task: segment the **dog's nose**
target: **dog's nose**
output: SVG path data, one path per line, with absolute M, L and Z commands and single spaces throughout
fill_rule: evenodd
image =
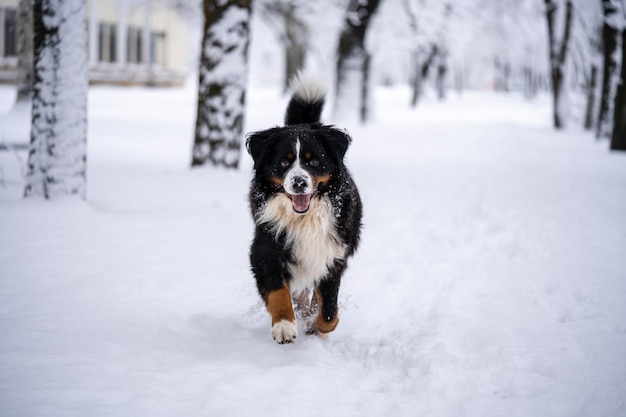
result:
M 292 186 L 295 192 L 298 193 L 304 193 L 307 188 L 308 184 L 307 180 L 305 177 L 299 176 L 294 176 L 292 179 Z

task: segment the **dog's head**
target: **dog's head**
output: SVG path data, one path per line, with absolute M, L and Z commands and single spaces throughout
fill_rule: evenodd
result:
M 309 209 L 311 199 L 323 192 L 326 187 L 336 178 L 343 168 L 343 159 L 350 143 L 351 139 L 346 133 L 333 127 L 320 124 L 303 124 L 284 127 L 278 127 L 250 134 L 247 139 L 247 148 L 254 161 L 254 168 L 257 176 L 264 179 L 275 188 L 277 192 L 284 192 L 291 201 L 295 213 L 305 214 Z

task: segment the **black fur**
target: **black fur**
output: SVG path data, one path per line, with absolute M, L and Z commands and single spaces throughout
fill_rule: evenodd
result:
M 250 250 L 250 262 L 259 293 L 266 303 L 269 294 L 286 286 L 291 287 L 293 265 L 299 262 L 293 251 L 294 244 L 289 245 L 286 241 L 287 231 L 278 234 L 272 223 L 263 223 L 260 218 L 270 199 L 278 194 L 285 193 L 285 188 L 280 183 L 291 168 L 282 165 L 292 162 L 287 157 L 295 153 L 297 140 L 301 145 L 301 158 L 308 157 L 316 163 L 303 162 L 303 169 L 313 177 L 326 179 L 314 191 L 312 199 L 325 199 L 331 207 L 336 235 L 345 249 L 345 256 L 333 259 L 324 276 L 316 277 L 316 292 L 322 307 L 318 321 L 331 322 L 337 318 L 337 298 L 342 275 L 347 267 L 347 258 L 355 252 L 359 243 L 362 212 L 362 205 L 356 185 L 344 164 L 344 157 L 351 141 L 348 134 L 332 126 L 321 124 L 319 120 L 323 105 L 323 99 L 307 101 L 294 94 L 288 106 L 285 119 L 288 126 L 271 128 L 266 130 L 249 134 L 246 141 L 247 148 L 254 161 L 254 172 L 249 195 L 250 210 L 255 222 L 255 234 Z M 300 216 L 316 215 L 309 212 Z
M 324 101 L 323 99 L 319 99 L 309 102 L 302 98 L 295 95 L 290 101 L 287 108 L 285 116 L 285 125 L 295 125 L 299 124 L 310 123 L 313 121 L 319 121 L 323 109 Z

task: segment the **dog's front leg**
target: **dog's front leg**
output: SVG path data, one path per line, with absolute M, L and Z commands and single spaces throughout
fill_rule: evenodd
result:
M 339 322 L 337 301 L 341 275 L 344 269 L 340 267 L 331 272 L 328 276 L 317 285 L 315 294 L 317 298 L 319 312 L 317 317 L 315 330 L 320 336 L 324 337 L 335 329 Z
M 288 272 L 286 268 L 288 261 L 288 255 L 283 250 L 283 244 L 275 239 L 274 235 L 261 226 L 258 226 L 255 234 L 255 238 L 252 244 L 250 254 L 251 267 L 256 280 L 258 291 L 264 301 L 271 318 L 271 336 L 277 343 L 294 343 L 297 333 L 296 320 L 292 305 L 290 290 L 288 284 Z
M 297 330 L 296 321 L 291 299 L 291 294 L 287 284 L 283 288 L 276 290 L 270 291 L 267 296 L 266 305 L 271 317 L 271 336 L 276 342 L 281 344 L 294 342 L 297 336 Z

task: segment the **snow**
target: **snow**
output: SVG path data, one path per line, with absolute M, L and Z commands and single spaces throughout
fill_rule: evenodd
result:
M 75 197 L 49 201 L 22 198 L 24 182 L 15 152 L 0 152 L 0 334 L 0 416 L 320 416 L 626 416 L 626 263 L 622 252 L 626 244 L 626 155 L 607 152 L 606 145 L 573 128 L 557 133 L 551 127 L 549 96 L 526 101 L 514 94 L 470 93 L 441 102 L 425 100 L 411 112 L 408 89 L 376 89 L 376 121 L 368 126 L 346 125 L 354 140 L 346 158 L 363 197 L 365 212 L 362 245 L 347 270 L 340 294 L 340 323 L 327 340 L 305 334 L 300 322 L 295 345 L 277 345 L 270 337 L 270 321 L 256 292 L 247 257 L 253 230 L 246 199 L 252 161 L 245 155 L 239 171 L 189 168 L 195 112 L 195 90 L 90 88 L 87 202 Z M 286 100 L 275 88 L 250 90 L 247 132 L 281 124 Z M 5 86 L 0 88 L 0 110 L 8 111 L 16 92 Z M 18 119 L 1 118 L 0 133 L 28 128 Z

